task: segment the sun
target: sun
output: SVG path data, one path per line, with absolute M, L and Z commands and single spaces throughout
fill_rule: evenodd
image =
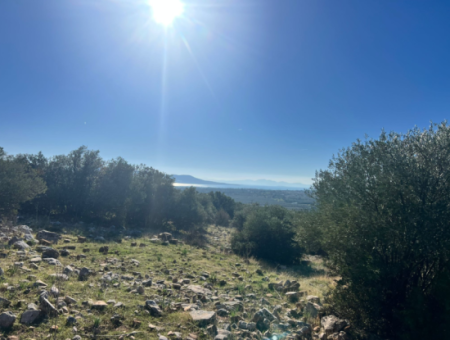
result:
M 171 25 L 175 18 L 179 16 L 183 13 L 184 9 L 184 4 L 179 0 L 149 0 L 149 3 L 152 9 L 154 21 L 162 25 L 167 26 Z

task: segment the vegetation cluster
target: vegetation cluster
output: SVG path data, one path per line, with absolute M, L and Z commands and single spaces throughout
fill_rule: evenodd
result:
M 192 187 L 182 191 L 174 189 L 172 177 L 145 165 L 133 165 L 121 158 L 106 161 L 101 158 L 98 151 L 92 151 L 83 146 L 67 155 L 59 155 L 47 159 L 42 153 L 35 155 L 30 154 L 9 156 L 0 148 L 0 217 L 10 218 L 17 213 L 56 220 L 91 223 L 106 226 L 174 229 L 188 231 L 203 227 L 208 224 L 227 225 L 229 220 L 233 218 L 236 204 L 231 198 L 219 192 L 199 193 Z
M 338 278 L 337 286 L 330 290 L 327 301 L 336 315 L 348 319 L 361 336 L 370 334 L 386 339 L 415 339 L 450 338 L 450 127 L 444 123 L 431 125 L 427 130 L 414 129 L 405 134 L 383 132 L 378 140 L 357 141 L 331 160 L 328 169 L 317 172 L 310 193 L 315 203 L 309 211 L 291 211 L 278 206 L 241 205 L 220 192 L 199 193 L 193 188 L 180 191 L 174 189 L 172 177 L 144 165 L 134 166 L 120 158 L 107 162 L 101 159 L 97 151 L 89 151 L 83 147 L 65 156 L 57 156 L 47 160 L 42 154 L 9 156 L 0 150 L 0 214 L 10 216 L 20 208 L 20 214 L 37 214 L 123 226 L 159 227 L 201 231 L 207 223 L 233 227 L 231 246 L 236 253 L 248 257 L 252 256 L 282 264 L 292 264 L 300 260 L 305 253 L 323 255 L 329 274 Z

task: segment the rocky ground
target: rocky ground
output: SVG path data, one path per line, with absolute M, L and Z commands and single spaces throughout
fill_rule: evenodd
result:
M 228 340 L 235 339 L 293 338 L 348 339 L 348 325 L 346 321 L 324 314 L 325 309 L 321 302 L 323 293 L 333 284 L 333 280 L 324 274 L 320 259 L 310 259 L 297 268 L 275 267 L 250 259 L 244 259 L 230 253 L 227 247 L 230 229 L 211 227 L 208 234 L 209 244 L 204 248 L 191 247 L 165 233 L 154 236 L 142 236 L 137 233 L 119 236 L 119 232 L 99 228 L 63 230 L 59 233 L 44 231 L 35 232 L 28 226 L 22 225 L 11 228 L 3 227 L 0 231 L 1 242 L 4 246 L 0 251 L 0 334 L 9 340 L 50 338 L 78 340 L 88 338 L 111 339 L 204 339 Z M 106 235 L 112 235 L 116 241 L 108 242 Z

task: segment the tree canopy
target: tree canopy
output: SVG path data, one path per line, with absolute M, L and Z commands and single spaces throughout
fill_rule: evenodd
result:
M 449 335 L 450 315 L 450 293 L 442 288 L 449 284 L 450 238 L 450 128 L 443 122 L 426 130 L 414 129 L 405 134 L 383 132 L 378 140 L 358 141 L 347 149 L 343 150 L 330 162 L 329 169 L 318 172 L 313 186 L 317 209 L 321 216 L 320 233 L 323 237 L 323 245 L 329 256 L 329 267 L 341 278 L 332 298 L 338 311 L 363 329 L 391 339 L 415 339 L 432 338 L 431 334 Z

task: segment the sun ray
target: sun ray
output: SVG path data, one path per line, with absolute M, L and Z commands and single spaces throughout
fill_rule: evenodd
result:
M 153 19 L 158 23 L 164 26 L 170 26 L 175 19 L 183 14 L 184 10 L 184 4 L 179 0 L 149 0 L 149 3 L 152 9 L 153 15 Z
M 184 44 L 192 58 L 201 76 L 207 87 L 211 93 L 214 98 L 216 98 L 216 96 L 214 92 L 205 75 L 201 69 L 199 64 L 187 40 L 181 34 L 181 38 Z

